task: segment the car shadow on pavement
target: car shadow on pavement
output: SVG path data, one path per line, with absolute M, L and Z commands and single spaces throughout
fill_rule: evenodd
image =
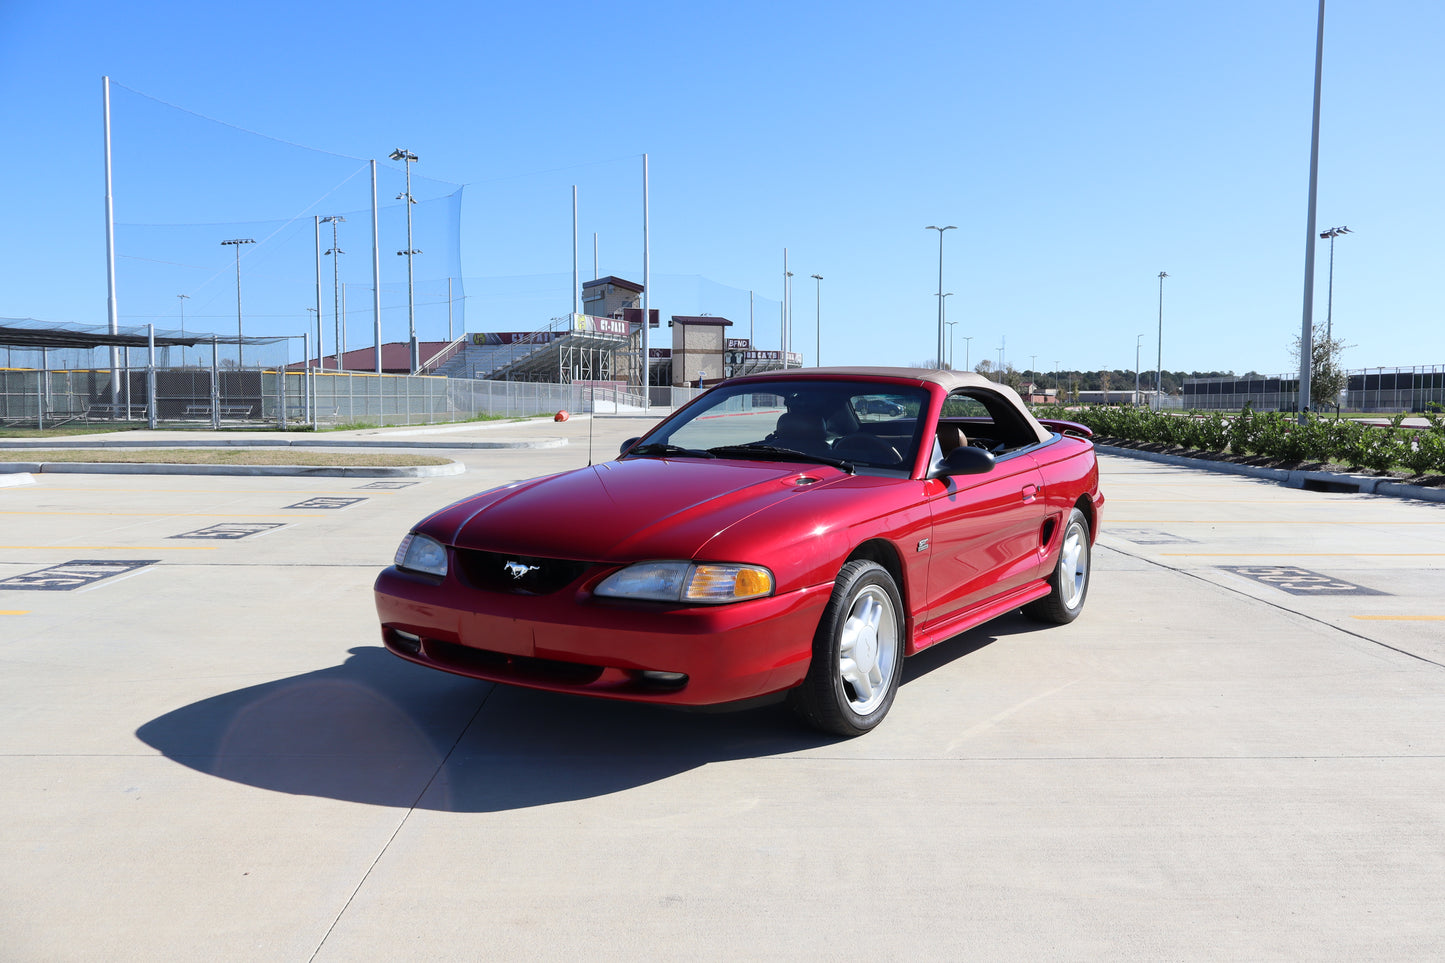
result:
M 839 741 L 798 727 L 782 704 L 724 713 L 697 712 L 525 690 L 462 678 L 405 663 L 378 646 L 357 646 L 343 664 L 214 696 L 158 716 L 135 731 L 138 738 L 171 760 L 216 777 L 272 791 L 385 806 L 465 812 L 499 811 L 604 795 L 665 778 L 715 761 L 798 751 Z
M 378 646 L 357 646 L 342 664 L 213 696 L 157 717 L 135 731 L 138 738 L 174 762 L 219 778 L 272 791 L 374 805 L 459 812 L 496 812 L 600 796 L 661 780 L 714 762 L 786 754 L 848 741 L 803 729 L 781 702 L 724 712 L 694 711 L 513 688 L 449 675 L 401 661 Z M 995 641 L 995 637 L 1027 630 L 1029 624 L 1002 620 L 911 657 L 905 664 L 902 699 L 909 683 Z

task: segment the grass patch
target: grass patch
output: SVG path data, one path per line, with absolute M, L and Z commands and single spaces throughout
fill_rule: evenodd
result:
M 37 462 L 229 465 L 332 467 L 406 467 L 442 465 L 450 463 L 451 459 L 424 455 L 314 452 L 289 449 L 227 448 L 176 448 L 172 449 L 59 449 L 55 450 L 29 449 L 0 454 L 0 461 L 13 457 L 15 461 Z

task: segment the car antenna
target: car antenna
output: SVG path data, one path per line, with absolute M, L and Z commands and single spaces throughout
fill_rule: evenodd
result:
M 588 417 L 589 427 L 588 467 L 592 467 L 593 463 L 593 424 L 597 416 L 597 410 L 595 400 L 595 385 L 590 386 L 591 403 L 590 406 L 591 410 Z

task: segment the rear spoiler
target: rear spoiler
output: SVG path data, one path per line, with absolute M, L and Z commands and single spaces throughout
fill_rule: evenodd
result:
M 1085 425 L 1068 421 L 1053 419 L 1039 419 L 1039 423 L 1048 429 L 1057 433 L 1066 435 L 1070 434 L 1087 439 L 1093 438 L 1093 431 Z

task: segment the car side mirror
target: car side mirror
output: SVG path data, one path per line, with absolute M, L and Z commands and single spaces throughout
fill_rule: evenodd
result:
M 623 455 L 640 440 L 640 436 L 636 436 L 623 441 L 619 450 L 619 455 Z
M 942 467 L 938 474 L 941 477 L 982 474 L 989 472 L 995 467 L 996 462 L 993 454 L 983 449 L 965 445 L 956 448 L 944 458 Z

